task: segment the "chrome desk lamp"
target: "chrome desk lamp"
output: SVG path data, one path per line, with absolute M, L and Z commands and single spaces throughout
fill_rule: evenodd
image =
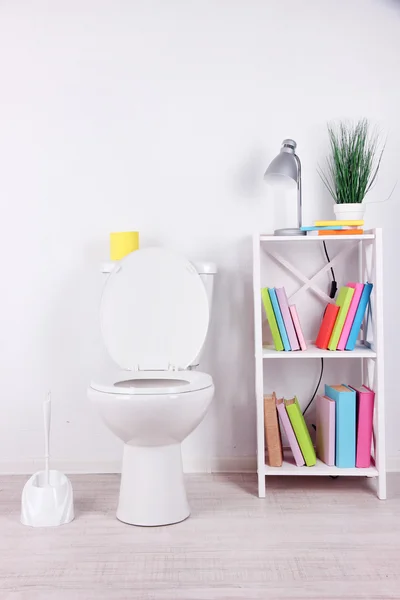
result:
M 306 233 L 300 229 L 302 225 L 302 193 L 301 170 L 301 165 L 300 160 L 295 151 L 297 145 L 295 141 L 291 139 L 285 139 L 282 143 L 280 153 L 272 160 L 267 169 L 264 176 L 265 180 L 272 183 L 276 179 L 289 181 L 291 180 L 295 182 L 297 186 L 297 219 L 298 227 L 294 228 L 276 229 L 274 235 L 284 235 L 288 236 L 297 235 L 305 235 Z

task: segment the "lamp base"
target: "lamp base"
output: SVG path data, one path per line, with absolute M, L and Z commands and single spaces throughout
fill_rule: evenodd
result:
M 295 236 L 302 235 L 300 236 L 306 235 L 306 232 L 298 228 L 284 228 L 282 229 L 278 229 L 274 231 L 274 235 L 279 236 Z

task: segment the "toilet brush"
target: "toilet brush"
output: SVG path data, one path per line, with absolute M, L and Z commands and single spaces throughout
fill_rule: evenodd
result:
M 26 483 L 23 490 L 21 504 L 21 523 L 33 527 L 41 527 L 56 526 L 68 523 L 74 519 L 73 495 L 72 486 L 68 478 L 62 472 L 49 469 L 50 453 L 51 398 L 50 393 L 43 405 L 45 440 L 45 470 L 34 473 Z

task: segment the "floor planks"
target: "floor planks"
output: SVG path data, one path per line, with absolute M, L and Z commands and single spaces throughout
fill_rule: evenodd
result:
M 15 476 L 0 477 L 0 600 L 123 600 L 190 600 L 369 599 L 400 599 L 400 474 L 389 477 L 389 499 L 379 502 L 373 491 L 373 480 L 356 478 L 267 478 L 267 498 L 261 500 L 256 497 L 256 476 L 236 475 L 192 475 L 187 477 L 187 487 L 193 515 L 181 524 L 160 528 L 138 528 L 125 525 L 114 519 L 119 481 L 118 475 L 71 476 L 75 497 L 76 520 L 69 525 L 53 529 L 29 529 L 19 524 L 19 508 L 21 488 L 26 478 Z

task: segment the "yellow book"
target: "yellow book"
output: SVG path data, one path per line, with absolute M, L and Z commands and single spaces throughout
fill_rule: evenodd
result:
M 339 226 L 352 226 L 356 227 L 365 225 L 364 224 L 364 220 L 330 220 L 326 221 L 315 221 L 314 225 L 317 227 L 334 226 L 338 225 Z
M 333 351 L 337 350 L 338 343 L 340 338 L 345 321 L 355 289 L 350 287 L 345 286 L 340 289 L 336 302 L 336 305 L 340 307 L 331 336 L 328 346 L 329 350 Z
M 296 397 L 292 398 L 294 399 L 285 400 L 285 405 L 288 416 L 298 443 L 299 445 L 305 462 L 308 467 L 314 466 L 316 463 L 316 456 L 312 441 L 303 415 Z

